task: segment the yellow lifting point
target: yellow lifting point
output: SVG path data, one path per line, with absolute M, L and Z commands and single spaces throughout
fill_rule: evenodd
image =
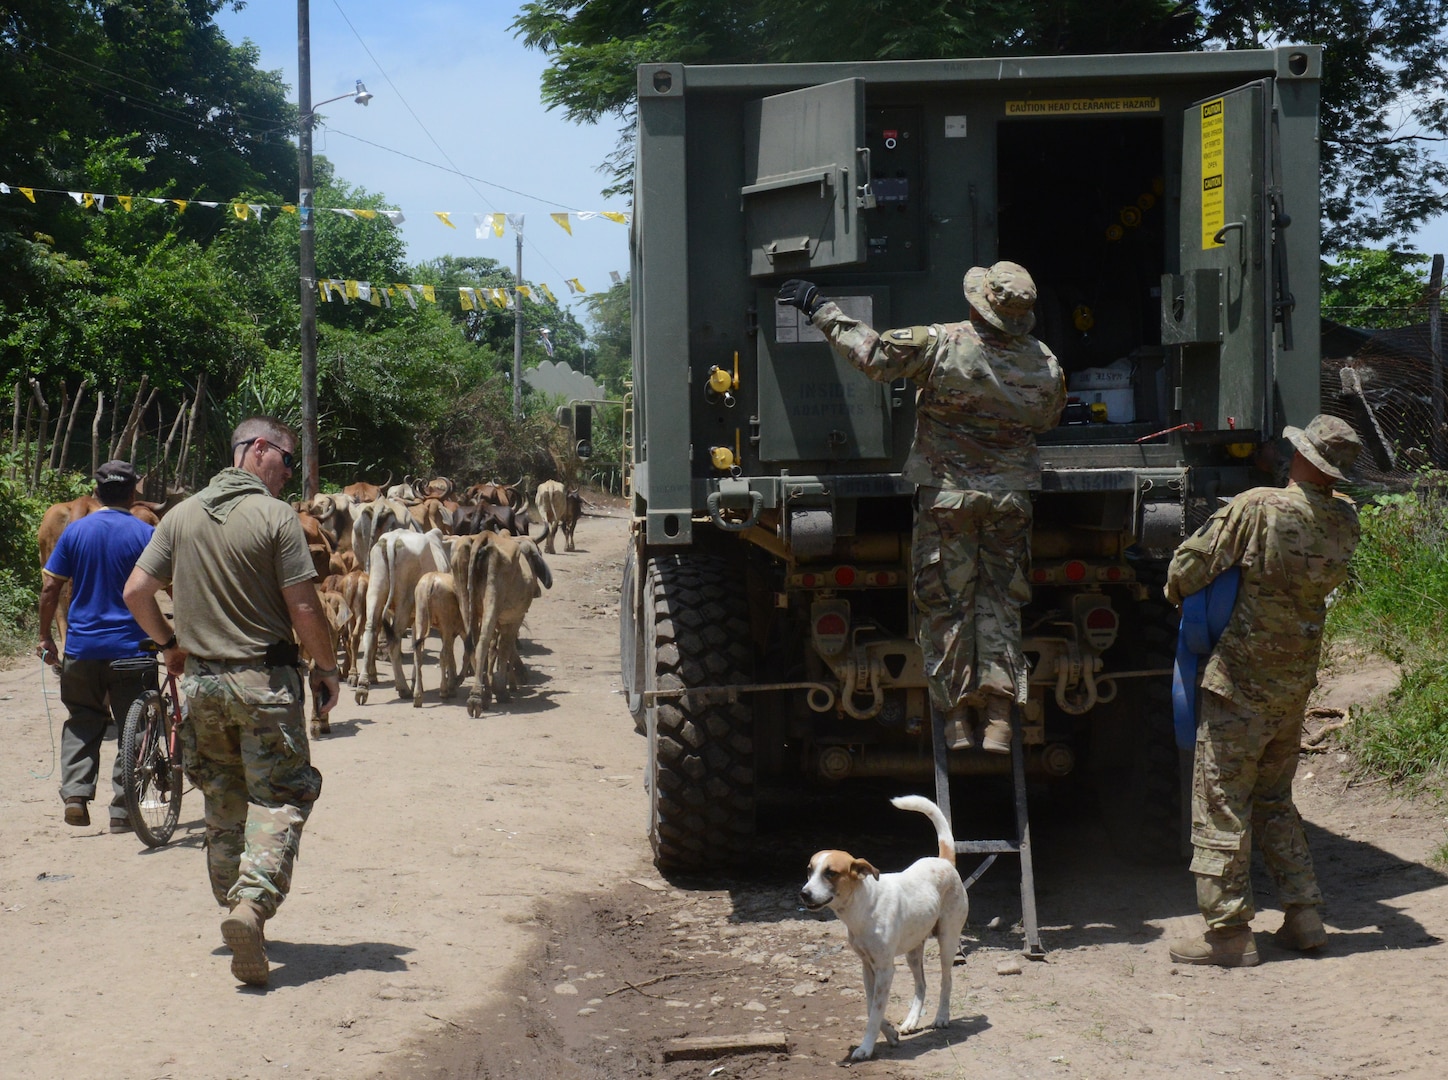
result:
M 728 471 L 736 464 L 736 458 L 733 450 L 726 446 L 716 446 L 711 448 L 710 455 L 711 463 L 716 470 Z
M 719 394 L 723 394 L 733 388 L 734 380 L 729 371 L 716 365 L 711 368 L 708 378 L 708 384 L 710 389 Z
M 1245 459 L 1252 456 L 1256 450 L 1256 444 L 1248 442 L 1240 442 L 1238 443 L 1232 443 L 1227 445 L 1227 451 L 1231 457 L 1239 459 Z

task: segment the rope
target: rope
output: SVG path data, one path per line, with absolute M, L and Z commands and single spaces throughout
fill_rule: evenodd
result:
M 54 774 L 57 761 L 57 754 L 55 738 L 55 727 L 50 705 L 46 679 L 47 665 L 42 657 L 40 661 L 41 687 L 47 717 L 50 736 L 52 756 L 52 763 L 48 772 L 44 774 L 37 774 L 27 768 L 32 778 L 39 780 L 46 779 Z

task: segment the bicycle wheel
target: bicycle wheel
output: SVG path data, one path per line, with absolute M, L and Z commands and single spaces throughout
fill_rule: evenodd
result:
M 159 691 L 151 690 L 134 702 L 126 718 L 121 740 L 124 798 L 128 813 L 138 836 L 149 847 L 163 846 L 169 841 L 178 822 L 182 792 L 182 776 L 179 760 L 173 760 L 170 749 L 171 716 L 165 700 Z

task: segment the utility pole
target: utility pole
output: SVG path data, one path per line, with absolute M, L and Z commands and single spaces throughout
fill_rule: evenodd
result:
M 523 316 L 522 296 L 520 290 L 522 278 L 523 235 L 522 230 L 524 217 L 520 214 L 513 219 L 516 241 L 516 264 L 514 298 L 515 322 L 513 376 L 513 409 L 515 421 L 521 421 L 523 417 L 521 398 L 521 383 Z
M 312 116 L 310 62 L 309 0 L 297 0 L 298 26 L 298 103 L 301 122 L 299 134 L 299 188 L 298 205 L 299 237 L 300 341 L 302 398 L 302 428 L 301 437 L 303 498 L 311 498 L 319 491 L 319 476 L 317 410 L 316 308 L 317 298 L 313 209 Z
M 1444 380 L 1444 361 L 1441 328 L 1441 300 L 1444 272 L 1444 256 L 1436 253 L 1432 258 L 1428 300 L 1430 344 L 1432 366 L 1431 387 L 1433 410 L 1433 427 L 1430 442 L 1430 462 L 1437 468 L 1444 468 L 1448 463 L 1448 434 L 1445 430 L 1445 391 Z

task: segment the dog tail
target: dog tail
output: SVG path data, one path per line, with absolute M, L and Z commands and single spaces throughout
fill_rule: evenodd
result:
M 956 864 L 955 842 L 949 822 L 936 804 L 925 797 L 912 795 L 892 798 L 892 805 L 900 809 L 918 812 L 929 818 L 936 830 L 939 847 L 939 857 L 953 865 Z

